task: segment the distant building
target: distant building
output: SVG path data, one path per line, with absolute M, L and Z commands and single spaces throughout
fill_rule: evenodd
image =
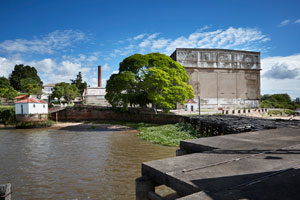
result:
M 247 108 L 252 108 L 259 107 L 260 97 L 260 53 L 258 52 L 221 49 L 177 48 L 170 57 L 185 67 L 186 71 L 190 78 L 189 83 L 193 87 L 195 96 L 194 101 L 198 102 L 198 96 L 200 96 L 201 108 L 220 108 L 224 109 Z
M 185 110 L 186 111 L 197 111 L 198 107 L 198 106 L 197 102 L 192 99 L 188 99 L 185 105 L 184 104 Z
M 48 108 L 48 103 L 45 101 L 38 99 L 28 97 L 26 98 L 15 102 L 15 109 L 16 119 L 19 121 L 42 121 L 47 120 Z
M 51 95 L 54 89 L 55 85 L 55 83 L 48 83 L 50 84 L 43 85 L 42 92 L 43 93 L 41 97 L 41 99 L 48 100 L 49 96 L 50 95 Z
M 106 93 L 106 89 L 102 87 L 101 78 L 101 66 L 98 66 L 98 87 L 89 87 L 85 90 L 84 91 L 83 96 L 85 103 L 85 104 L 89 105 L 102 106 L 109 106 L 109 104 L 106 100 L 105 97 Z

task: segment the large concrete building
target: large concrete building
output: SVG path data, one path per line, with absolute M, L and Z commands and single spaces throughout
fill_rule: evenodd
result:
M 204 49 L 182 48 L 177 48 L 171 56 L 171 58 L 185 67 L 186 71 L 190 78 L 189 83 L 194 88 L 195 98 L 194 100 L 198 102 L 198 95 L 200 98 L 201 108 L 221 108 L 225 109 L 248 108 L 259 107 L 260 95 L 260 53 L 256 52 L 221 49 Z

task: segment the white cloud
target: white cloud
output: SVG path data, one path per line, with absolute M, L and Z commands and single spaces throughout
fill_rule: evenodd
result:
M 288 25 L 290 22 L 290 20 L 288 19 L 284 20 L 279 24 L 279 27 L 282 27 Z
M 132 39 L 134 40 L 138 40 L 144 38 L 146 34 L 140 34 L 136 36 Z
M 300 19 L 299 19 L 295 21 L 296 24 L 300 24 Z
M 86 35 L 82 32 L 81 31 L 67 30 L 62 31 L 58 30 L 44 36 L 40 38 L 35 38 L 31 40 L 22 39 L 10 40 L 6 40 L 1 43 L 0 44 L 0 51 L 11 53 L 17 53 L 15 52 L 23 53 L 27 53 L 50 54 L 55 52 L 55 51 L 63 49 L 72 45 L 74 42 L 84 40 L 86 39 Z
M 103 71 L 108 71 L 112 68 L 111 67 L 107 65 L 109 64 L 104 64 L 102 68 Z
M 144 48 L 149 47 L 153 41 L 159 34 L 160 33 L 154 33 L 150 35 L 139 44 L 139 47 Z
M 168 39 L 160 39 L 153 41 L 153 43 L 151 49 L 152 51 L 156 51 L 154 50 L 165 48 L 170 40 Z
M 246 50 L 260 50 L 261 44 L 271 39 L 270 38 L 262 34 L 260 30 L 253 28 L 236 28 L 230 27 L 225 30 L 220 29 L 212 31 L 202 31 L 207 29 L 201 29 L 197 31 L 192 33 L 188 37 L 182 36 L 170 41 L 165 49 L 165 53 L 169 54 L 173 52 L 177 48 L 226 48 Z
M 261 76 L 261 85 L 262 93 L 279 93 L 286 92 L 290 94 L 293 98 L 300 97 L 300 72 L 299 74 L 300 68 L 300 54 L 297 54 L 289 56 L 282 57 L 284 56 L 268 57 L 261 60 L 262 71 Z

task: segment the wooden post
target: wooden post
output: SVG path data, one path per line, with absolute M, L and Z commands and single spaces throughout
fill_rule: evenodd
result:
M 56 124 L 58 121 L 58 115 L 56 111 L 55 115 L 56 113 Z
M 0 200 L 11 200 L 11 192 L 12 194 L 11 189 L 11 184 L 10 183 L 6 184 L 0 185 Z

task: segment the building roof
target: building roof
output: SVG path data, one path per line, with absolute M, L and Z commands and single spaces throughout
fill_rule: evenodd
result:
M 95 87 L 90 87 L 89 89 L 88 87 L 84 95 L 87 96 L 105 96 L 106 94 L 106 90 L 105 88 Z
M 20 99 L 25 98 L 30 96 L 28 95 L 24 94 L 26 95 L 20 95 L 14 98 L 16 99 Z
M 189 99 L 185 102 L 188 104 L 188 103 L 191 104 L 196 104 L 198 103 L 193 100 L 193 99 Z
M 23 99 L 19 101 L 15 102 L 16 103 L 38 103 L 49 104 L 47 102 L 39 99 L 31 98 L 25 98 L 27 99 Z
M 48 84 L 42 86 L 44 87 L 53 87 L 57 84 L 55 83 L 50 83 Z

